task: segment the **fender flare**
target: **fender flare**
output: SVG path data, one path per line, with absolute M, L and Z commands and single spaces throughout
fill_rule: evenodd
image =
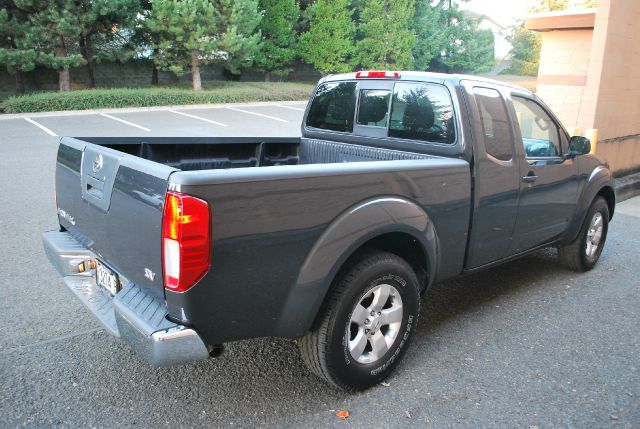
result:
M 437 236 L 433 222 L 424 209 L 414 202 L 404 198 L 395 196 L 382 196 L 360 202 L 342 213 L 328 225 L 307 255 L 281 312 L 276 335 L 293 338 L 299 337 L 309 330 L 337 272 L 352 254 L 370 240 L 386 233 L 405 233 L 416 239 L 420 243 L 427 258 L 426 262 L 431 280 L 435 277 L 435 270 L 437 266 Z
M 594 168 L 587 180 L 578 199 L 576 207 L 576 211 L 566 235 L 566 239 L 563 240 L 563 244 L 573 242 L 576 238 L 581 228 L 591 204 L 597 195 L 605 188 L 610 188 L 613 193 L 615 198 L 614 184 L 610 170 L 604 166 L 601 165 Z M 613 216 L 613 211 L 611 211 L 610 216 Z

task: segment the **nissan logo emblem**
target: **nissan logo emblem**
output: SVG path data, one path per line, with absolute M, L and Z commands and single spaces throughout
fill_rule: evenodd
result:
M 94 173 L 98 173 L 103 167 L 103 164 L 104 162 L 102 154 L 99 154 L 95 159 L 93 162 L 93 165 L 92 169 Z

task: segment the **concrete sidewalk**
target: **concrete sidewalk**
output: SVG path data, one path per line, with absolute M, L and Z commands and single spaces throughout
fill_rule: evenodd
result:
M 632 174 L 623 176 L 616 179 L 615 188 L 617 202 L 621 202 L 634 197 L 640 195 L 640 172 Z

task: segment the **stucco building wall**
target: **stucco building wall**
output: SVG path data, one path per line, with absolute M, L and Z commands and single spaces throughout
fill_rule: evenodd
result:
M 538 81 L 538 94 L 558 115 L 565 126 L 583 129 L 598 128 L 598 140 L 597 153 L 603 156 L 617 173 L 640 169 L 640 71 L 640 12 L 640 0 L 599 0 L 598 9 L 533 15 L 527 20 L 527 28 L 542 32 L 543 41 Z

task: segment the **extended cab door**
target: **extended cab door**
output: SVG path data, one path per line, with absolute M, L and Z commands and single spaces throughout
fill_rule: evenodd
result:
M 473 197 L 474 207 L 465 269 L 472 269 L 505 258 L 508 253 L 517 215 L 520 181 L 520 173 L 518 161 L 515 154 L 513 129 L 502 88 L 487 83 L 467 81 L 463 82 L 467 102 L 474 147 L 473 169 L 474 181 Z
M 511 93 L 511 106 L 516 137 L 516 148 L 520 170 L 520 192 L 518 215 L 512 243 L 511 253 L 518 253 L 549 242 L 563 233 L 574 216 L 578 197 L 577 193 L 579 182 L 578 165 L 573 158 L 567 158 L 563 156 L 568 151 L 568 135 L 551 113 L 535 98 L 523 93 Z

